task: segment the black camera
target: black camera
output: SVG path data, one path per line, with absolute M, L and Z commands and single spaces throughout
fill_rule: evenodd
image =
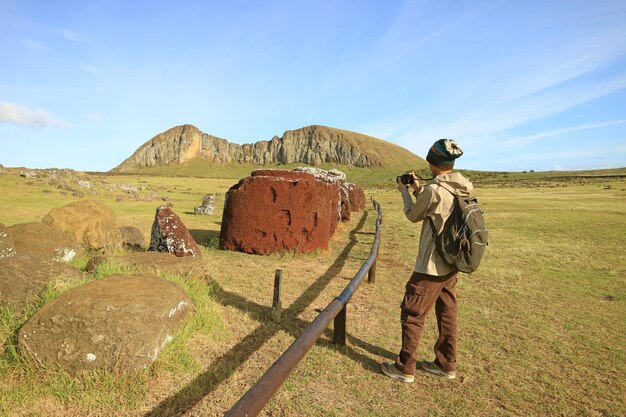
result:
M 409 184 L 413 183 L 414 179 L 413 178 L 410 174 L 406 174 L 406 173 L 396 177 L 396 181 L 405 185 L 409 185 Z

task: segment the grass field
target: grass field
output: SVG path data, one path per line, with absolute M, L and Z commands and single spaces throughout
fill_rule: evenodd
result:
M 494 185 L 476 190 L 490 229 L 490 244 L 479 271 L 461 277 L 459 284 L 460 316 L 457 381 L 444 381 L 420 372 L 414 384 L 402 384 L 381 375 L 378 362 L 393 359 L 400 346 L 399 304 L 416 255 L 419 227 L 404 219 L 400 198 L 394 186 L 369 186 L 365 192 L 381 202 L 384 218 L 376 284 L 362 284 L 348 306 L 347 347 L 333 346 L 329 328 L 261 413 L 267 416 L 545 416 L 622 416 L 626 414 L 626 245 L 626 183 L 620 170 L 611 178 L 586 178 L 594 175 L 552 177 L 531 173 L 520 183 L 521 174 L 485 176 L 477 181 Z M 103 200 L 117 213 L 118 225 L 135 225 L 148 235 L 155 209 L 166 196 L 200 244 L 213 281 L 205 284 L 192 280 L 184 285 L 201 309 L 202 318 L 194 316 L 148 371 L 138 374 L 99 374 L 75 378 L 57 370 L 31 369 L 13 350 L 13 336 L 22 321 L 4 310 L 0 316 L 0 335 L 5 346 L 0 361 L 0 416 L 168 416 L 184 410 L 191 416 L 219 416 L 230 408 L 352 278 L 369 253 L 373 237 L 375 212 L 354 213 L 351 221 L 340 226 L 328 250 L 305 255 L 286 253 L 262 257 L 222 251 L 216 247 L 222 211 L 223 194 L 236 179 L 93 175 L 95 194 L 84 196 Z M 10 175 L 0 177 L 0 222 L 6 225 L 39 220 L 51 209 L 78 199 L 44 183 Z M 269 321 L 275 268 L 284 269 L 283 314 L 280 324 Z M 428 321 L 418 356 L 430 360 L 437 330 L 433 314 Z M 193 209 L 207 192 L 218 192 L 215 216 L 193 216 Z M 132 198 L 112 185 L 123 183 L 145 186 Z M 41 297 L 49 300 L 65 288 L 53 284 Z M 115 264 L 90 279 L 116 272 Z

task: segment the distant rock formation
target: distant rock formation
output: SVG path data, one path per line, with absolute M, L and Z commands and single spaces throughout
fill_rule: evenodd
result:
M 282 137 L 274 136 L 271 140 L 242 145 L 231 143 L 226 140 L 204 133 L 194 126 L 188 124 L 172 128 L 156 136 L 137 149 L 134 154 L 119 165 L 112 171 L 127 171 L 139 168 L 161 166 L 173 163 L 184 163 L 196 157 L 201 157 L 211 162 L 223 164 L 234 163 L 249 163 L 257 165 L 300 163 L 311 165 L 318 165 L 322 163 L 340 164 L 358 167 L 376 167 L 385 165 L 385 161 L 373 152 L 366 150 L 372 148 L 393 147 L 395 153 L 405 153 L 419 159 L 403 148 L 370 136 L 344 130 L 315 125 L 285 132 Z

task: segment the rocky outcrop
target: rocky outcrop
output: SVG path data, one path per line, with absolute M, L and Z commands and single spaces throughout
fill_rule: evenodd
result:
M 249 163 L 257 165 L 300 163 L 315 165 L 323 163 L 341 164 L 359 167 L 373 167 L 384 166 L 384 162 L 377 154 L 365 150 L 364 142 L 385 143 L 389 146 L 396 146 L 378 139 L 353 132 L 322 126 L 315 125 L 285 132 L 282 137 L 274 136 L 271 140 L 241 145 L 202 132 L 193 125 L 182 125 L 170 129 L 154 137 L 139 148 L 134 154 L 112 171 L 127 171 L 139 168 L 166 165 L 172 163 L 183 163 L 199 156 L 209 161 L 222 164 L 233 163 Z M 402 148 L 396 147 L 404 152 L 411 154 Z
M 114 212 L 102 202 L 95 200 L 83 200 L 66 205 L 52 210 L 42 219 L 41 223 L 52 226 L 60 230 L 69 234 L 78 243 L 90 249 L 98 249 L 110 246 L 116 246 L 120 244 L 121 238 L 116 225 L 116 220 Z
M 202 256 L 199 247 L 179 217 L 167 206 L 161 206 L 156 209 L 155 218 L 152 228 L 150 245 L 148 251 L 168 252 L 179 257 L 190 256 Z
M 339 188 L 337 184 L 318 180 L 313 175 L 302 172 L 278 170 L 257 170 L 228 190 L 226 197 L 220 234 L 220 246 L 225 249 L 241 251 L 254 254 L 268 254 L 276 251 L 291 250 L 298 252 L 308 252 L 318 249 L 327 249 L 329 240 L 337 226 L 337 207 L 339 199 Z
M 120 370 L 140 370 L 152 364 L 166 344 L 171 341 L 176 330 L 193 308 L 192 300 L 179 285 L 151 275 L 126 276 L 122 275 L 113 275 L 72 289 L 44 306 L 20 329 L 18 336 L 18 350 L 34 365 L 59 366 L 73 373 L 97 370 L 115 371 Z

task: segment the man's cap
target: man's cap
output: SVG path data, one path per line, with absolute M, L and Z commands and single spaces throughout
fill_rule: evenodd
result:
M 459 145 L 452 139 L 447 139 L 443 138 L 436 141 L 429 150 L 426 159 L 429 163 L 440 168 L 441 169 L 448 170 L 453 168 L 455 160 L 463 154 L 463 152 Z

